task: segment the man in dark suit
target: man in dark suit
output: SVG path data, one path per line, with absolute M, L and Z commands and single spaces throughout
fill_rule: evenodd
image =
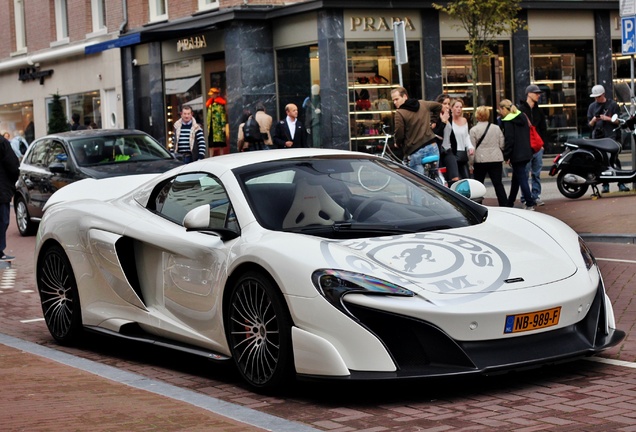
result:
M 298 109 L 296 105 L 291 103 L 285 106 L 286 118 L 279 121 L 274 128 L 273 139 L 274 145 L 278 148 L 298 148 L 307 147 L 307 133 L 302 124 L 298 120 Z

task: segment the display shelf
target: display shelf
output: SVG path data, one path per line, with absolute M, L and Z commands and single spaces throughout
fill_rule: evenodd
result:
M 464 103 L 464 112 L 472 112 L 475 105 L 473 101 L 474 97 L 473 93 L 474 89 L 472 79 L 471 81 L 472 59 L 470 55 L 445 55 L 442 60 L 442 68 L 443 92 L 453 98 L 461 98 Z M 479 100 L 477 105 L 482 105 L 493 106 L 493 78 L 496 84 L 495 97 L 500 99 L 504 97 L 502 87 L 503 78 L 502 67 L 503 59 L 495 56 L 492 61 L 479 66 L 477 77 L 477 90 L 479 94 Z M 494 64 L 494 69 L 490 66 Z
M 575 54 L 536 54 L 531 56 L 532 84 L 536 84 L 543 92 L 539 100 L 539 107 L 543 109 L 546 117 L 547 137 L 545 145 L 546 153 L 559 153 L 566 138 L 577 134 L 576 109 L 577 111 Z

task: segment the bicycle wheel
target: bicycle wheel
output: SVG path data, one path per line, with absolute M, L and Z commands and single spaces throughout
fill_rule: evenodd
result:
M 362 165 L 358 170 L 357 174 L 359 183 L 362 187 L 368 191 L 372 192 L 376 192 L 381 190 L 385 188 L 391 181 L 391 177 L 387 174 L 383 174 L 366 166 Z

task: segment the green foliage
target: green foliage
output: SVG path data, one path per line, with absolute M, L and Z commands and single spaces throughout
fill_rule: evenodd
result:
M 444 6 L 434 3 L 433 8 L 446 13 L 460 23 L 454 26 L 465 30 L 468 35 L 468 40 L 466 44 L 466 50 L 472 57 L 472 67 L 471 76 L 473 87 L 474 101 L 478 101 L 477 84 L 477 72 L 479 66 L 486 63 L 493 54 L 491 47 L 497 41 L 497 37 L 506 34 L 511 34 L 519 29 L 525 28 L 526 23 L 518 18 L 518 13 L 521 9 L 520 4 L 521 0 L 452 0 Z
M 64 132 L 69 130 L 69 126 L 64 111 L 60 95 L 57 93 L 52 95 L 53 99 L 51 106 L 51 116 L 49 120 L 48 127 L 48 134 Z

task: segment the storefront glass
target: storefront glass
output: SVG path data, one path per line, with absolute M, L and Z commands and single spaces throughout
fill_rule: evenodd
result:
M 375 153 L 382 151 L 384 140 L 383 126 L 387 124 L 389 134 L 393 129 L 393 113 L 394 107 L 391 101 L 391 89 L 400 86 L 400 69 L 395 63 L 394 45 L 392 41 L 347 42 L 349 103 L 351 146 L 351 150 Z M 407 47 L 408 63 L 401 65 L 402 86 L 406 88 L 410 97 L 420 99 L 422 94 L 422 83 L 420 55 L 420 46 L 418 41 L 407 41 Z
M 473 83 L 471 79 L 472 63 L 472 57 L 465 50 L 466 41 L 444 41 L 442 45 L 442 73 L 444 93 L 454 98 L 461 98 L 464 103 L 464 110 L 470 114 L 476 106 L 484 105 L 495 108 L 501 99 L 512 98 L 511 77 L 510 45 L 508 41 L 500 41 L 493 50 L 494 54 L 487 62 L 481 64 L 478 71 L 477 80 L 478 102 L 473 103 Z
M 290 103 L 294 103 L 299 108 L 299 120 L 303 123 L 310 134 L 309 143 L 314 147 L 320 147 L 320 142 L 322 118 L 321 111 L 318 45 L 309 45 L 278 50 L 276 59 L 277 67 L 279 114 L 281 118 L 285 116 L 285 106 Z
M 0 134 L 8 133 L 12 139 L 17 133 L 21 133 L 30 144 L 34 139 L 33 104 L 30 100 L 29 102 L 19 102 L 10 104 L 0 105 Z
M 190 105 L 193 111 L 193 115 L 196 122 L 202 125 L 204 124 L 204 104 L 201 77 L 202 79 L 201 58 L 188 59 L 166 64 L 164 66 L 166 117 L 167 136 L 168 148 L 172 150 L 173 144 L 174 122 L 180 118 L 180 113 L 182 105 Z
M 531 61 L 531 83 L 536 84 L 544 90 L 539 105 L 547 116 L 548 140 L 544 147 L 546 154 L 558 154 L 563 150 L 565 141 L 571 137 L 589 137 L 591 131 L 587 122 L 587 111 L 589 104 L 594 101 L 588 96 L 594 83 L 594 63 L 593 44 L 591 40 L 579 40 L 575 41 L 531 41 L 530 45 Z
M 80 119 L 80 125 L 89 128 L 102 128 L 101 100 L 100 93 L 97 89 L 89 92 L 66 95 L 61 95 L 60 99 L 70 128 L 71 120 L 73 114 L 78 114 Z M 50 97 L 45 99 L 47 106 L 47 124 L 51 115 L 51 104 L 54 98 Z

